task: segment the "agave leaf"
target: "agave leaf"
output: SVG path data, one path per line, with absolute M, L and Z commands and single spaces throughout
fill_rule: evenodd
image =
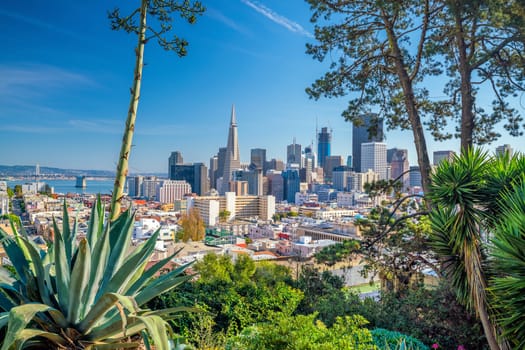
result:
M 109 256 L 109 232 L 110 228 L 108 223 L 96 242 L 94 247 L 90 246 L 92 249 L 92 264 L 91 268 L 90 281 L 86 289 L 86 302 L 81 306 L 83 315 L 85 315 L 85 310 L 95 303 L 96 298 L 99 293 L 102 280 L 106 271 L 106 266 Z
M 47 339 L 55 343 L 64 347 L 68 345 L 67 341 L 64 338 L 57 334 L 36 329 L 22 329 L 17 337 L 18 349 L 22 349 L 25 342 L 30 339 L 36 337 L 42 337 Z
M 0 313 L 0 329 L 1 329 L 7 325 L 8 323 L 9 316 L 9 312 L 2 312 L 4 313 Z
M 128 293 L 132 295 L 138 291 L 144 285 L 149 282 L 151 278 L 175 256 L 183 249 L 181 248 L 173 253 L 173 254 L 161 260 L 155 264 L 143 273 L 139 279 L 128 289 Z M 194 262 L 191 262 L 176 269 L 181 273 L 189 266 Z
M 162 317 L 165 320 L 170 320 L 174 319 L 178 316 L 177 314 L 184 312 L 204 312 L 203 310 L 195 307 L 186 307 L 182 306 L 180 307 L 176 307 L 158 310 L 149 310 L 141 313 L 142 316 L 146 316 L 155 315 Z
M 107 262 L 102 282 L 95 298 L 98 299 L 103 294 L 102 291 L 105 290 L 105 286 L 109 283 L 114 274 L 122 264 L 122 262 L 128 254 L 129 243 L 131 240 L 131 236 L 133 229 L 134 215 L 131 215 L 129 210 L 118 217 L 111 225 L 109 235 L 110 248 L 109 259 Z
M 0 310 L 3 310 L 8 312 L 9 310 L 19 304 L 18 301 L 16 304 L 12 299 L 12 298 L 7 295 L 2 289 L 4 288 L 2 287 L 4 286 L 0 285 Z
M 13 283 L 16 281 L 11 275 L 11 273 L 2 266 L 0 264 L 0 283 L 12 284 Z
M 63 312 L 67 314 L 69 309 L 70 281 L 70 269 L 69 262 L 67 261 L 64 243 L 61 233 L 57 231 L 54 238 L 54 253 L 56 282 L 56 286 L 58 298 L 58 302 Z M 78 305 L 74 306 L 77 307 Z
M 26 283 L 24 270 L 29 270 L 29 263 L 27 257 L 28 255 L 25 254 L 21 246 L 17 244 L 13 237 L 8 234 L 0 228 L 0 241 L 16 272 L 22 283 Z
M 100 235 L 103 234 L 104 226 L 104 209 L 101 202 L 100 195 L 99 193 L 95 202 L 92 208 L 88 226 L 88 230 L 86 236 L 90 247 L 95 247 L 95 243 L 99 240 Z
M 169 278 L 160 278 L 155 280 L 142 290 L 134 297 L 138 305 L 142 305 L 154 298 L 154 297 L 166 292 L 187 281 L 193 278 L 193 275 L 186 275 L 178 277 L 173 277 L 179 274 L 174 274 L 175 270 L 163 276 L 164 277 L 169 276 Z
M 89 247 L 86 239 L 84 237 L 79 244 L 78 253 L 73 269 L 71 273 L 70 294 L 68 310 L 68 321 L 75 324 L 77 323 L 82 315 L 79 314 L 80 306 L 84 300 L 85 291 L 89 281 L 91 262 L 91 256 Z
M 106 350 L 123 349 L 128 348 L 135 349 L 139 348 L 141 344 L 137 342 L 130 342 L 126 343 L 118 342 L 116 343 L 98 344 L 94 346 L 94 349 L 99 350 Z
M 69 221 L 69 216 L 65 199 L 63 203 L 63 208 L 62 235 L 64 242 L 65 251 L 67 260 L 72 265 L 72 259 L 74 254 L 74 250 L 75 238 L 70 228 Z
M 159 232 L 157 231 L 153 236 L 148 239 L 146 243 L 140 245 L 135 250 L 128 258 L 126 262 L 121 266 L 104 289 L 102 293 L 112 292 L 121 294 L 127 292 L 122 290 L 126 286 L 128 282 L 135 275 L 136 269 L 144 264 L 150 257 L 154 249 Z
M 50 306 L 42 304 L 25 304 L 12 308 L 9 313 L 8 327 L 3 344 L 1 350 L 8 350 L 20 337 L 22 331 L 38 312 L 43 312 L 52 309 Z
M 45 283 L 46 277 L 44 266 L 42 264 L 41 256 L 34 246 L 32 242 L 24 238 L 20 240 L 22 244 L 28 252 L 31 258 L 31 262 L 30 266 L 33 266 L 34 272 L 36 279 L 39 293 L 41 297 L 43 303 L 47 305 L 51 305 L 51 301 L 49 295 L 49 290 Z
M 138 307 L 135 301 L 132 297 L 120 295 L 115 293 L 109 293 L 103 295 L 90 310 L 86 317 L 82 320 L 78 326 L 79 331 L 85 334 L 89 334 L 91 331 L 104 316 L 110 310 L 118 303 L 130 312 L 134 312 L 138 311 Z
M 158 316 L 153 315 L 151 316 L 134 316 L 138 319 L 145 324 L 149 335 L 152 339 L 156 346 L 156 349 L 161 350 L 169 350 L 170 346 L 166 332 L 166 328 L 169 327 L 168 323 Z

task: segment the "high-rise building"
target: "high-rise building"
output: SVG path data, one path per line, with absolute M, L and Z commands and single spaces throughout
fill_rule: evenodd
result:
M 143 179 L 142 186 L 142 190 L 143 196 L 149 200 L 156 200 L 157 198 L 157 194 L 158 188 L 159 188 L 162 181 L 153 176 L 150 177 L 146 177 Z
M 439 165 L 440 162 L 446 159 L 448 160 L 452 160 L 455 154 L 455 152 L 451 150 L 442 150 L 440 151 L 434 151 L 433 154 L 433 165 L 435 166 Z
M 278 171 L 283 171 L 285 167 L 283 161 L 275 159 L 273 159 L 267 162 L 267 170 L 271 170 L 270 169 Z
M 230 126 L 229 129 L 227 144 L 222 176 L 222 189 L 219 189 L 219 193 L 223 194 L 229 190 L 229 182 L 232 178 L 233 171 L 238 169 L 241 167 L 238 140 L 237 122 L 236 121 L 235 108 L 236 107 L 232 106 Z
M 378 174 L 380 180 L 387 180 L 387 148 L 386 144 L 381 142 L 368 142 L 361 144 L 361 168 L 360 166 L 361 172 L 365 172 L 371 170 Z
M 384 138 L 383 127 L 383 119 L 379 118 L 377 114 L 364 115 L 362 119 L 363 123 L 358 126 L 354 124 L 352 130 L 352 159 L 354 171 L 359 172 L 364 172 L 367 170 L 361 168 L 361 144 L 372 142 L 383 142 Z
M 284 197 L 284 180 L 281 171 L 269 170 L 266 175 L 268 182 L 268 194 L 274 196 L 277 202 L 283 201 Z
M 218 157 L 219 156 L 215 155 L 214 156 L 210 158 L 209 168 L 208 173 L 209 171 L 209 176 L 208 174 L 209 180 L 210 188 L 215 188 L 216 190 L 216 179 L 218 167 Z
M 170 180 L 180 180 L 185 181 L 189 183 L 194 193 L 199 195 L 203 195 L 209 190 L 207 174 L 207 170 L 206 166 L 202 163 L 195 163 L 193 164 L 184 164 L 176 165 L 172 166 L 171 175 Z
M 333 169 L 332 176 L 332 184 L 333 188 L 339 191 L 345 191 L 349 190 L 350 187 L 349 182 L 350 177 L 353 173 L 350 167 L 346 166 L 338 166 Z
M 419 166 L 410 166 L 410 186 L 411 188 L 416 187 L 421 187 L 422 185 L 422 179 L 420 170 Z
M 256 195 L 258 196 L 263 194 L 263 182 L 262 169 L 258 169 L 254 167 L 252 163 L 248 169 L 244 170 L 238 170 L 234 171 L 233 179 L 236 181 L 243 181 L 247 183 L 247 195 Z
M 287 146 L 287 164 L 298 164 L 301 168 L 301 145 L 296 143 L 295 139 L 294 137 L 293 143 Z
M 284 192 L 283 190 L 284 199 L 289 203 L 295 203 L 295 194 L 300 191 L 300 183 L 299 168 L 290 168 L 281 173 L 284 180 Z
M 141 197 L 143 194 L 142 188 L 143 186 L 143 180 L 144 180 L 143 176 L 135 176 L 127 178 L 128 196 L 133 197 Z
M 326 157 L 331 155 L 331 140 L 332 136 L 331 131 L 329 132 L 327 127 L 322 127 L 320 133 L 318 133 L 318 166 L 320 167 L 324 167 Z
M 173 203 L 177 200 L 181 200 L 184 196 L 192 191 L 190 184 L 185 181 L 170 180 L 166 180 L 161 183 L 157 190 L 157 198 L 160 203 Z
M 499 156 L 504 155 L 502 154 L 508 153 L 511 158 L 513 154 L 513 150 L 512 147 L 508 144 L 503 144 L 505 145 L 498 146 L 496 149 L 496 155 Z
M 340 156 L 329 156 L 325 157 L 325 163 L 323 169 L 325 178 L 331 179 L 332 175 L 333 169 L 342 165 L 343 165 L 343 158 Z
M 183 164 L 183 160 L 182 153 L 178 151 L 173 151 L 175 152 L 172 152 L 168 160 L 168 178 L 171 178 L 171 172 L 172 166 L 177 165 Z
M 399 180 L 402 184 L 402 189 L 404 190 L 410 186 L 410 174 L 408 173 L 409 169 L 408 155 L 408 151 L 405 149 L 399 149 L 395 148 L 387 150 L 387 162 L 388 160 L 388 154 L 391 154 L 390 161 L 389 163 L 391 167 L 391 178 L 395 179 L 401 176 Z
M 257 148 L 255 149 L 251 149 L 251 154 L 250 163 L 255 165 L 257 169 L 262 169 L 264 175 L 267 169 L 265 168 L 266 164 L 266 149 Z

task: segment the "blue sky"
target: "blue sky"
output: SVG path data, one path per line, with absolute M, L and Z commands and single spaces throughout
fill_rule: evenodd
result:
M 345 107 L 345 99 L 309 100 L 304 89 L 323 73 L 326 67 L 305 54 L 305 43 L 313 42 L 309 6 L 302 0 L 204 0 L 207 12 L 192 26 L 176 21 L 175 32 L 189 41 L 188 56 L 181 59 L 151 43 L 146 46 L 142 91 L 130 164 L 130 172 L 167 172 L 167 160 L 171 151 L 181 151 L 186 162 L 207 162 L 226 143 L 231 106 L 236 107 L 242 161 L 249 161 L 250 148 L 267 148 L 267 158 L 285 159 L 286 146 L 295 138 L 303 146 L 315 141 L 316 119 L 318 127 L 329 126 L 333 131 L 332 155 L 351 155 L 351 124 L 344 121 L 340 114 Z M 130 2 L 120 1 L 29 0 L 4 2 L 0 8 L 0 30 L 4 33 L 0 63 L 0 164 L 11 165 L 36 164 L 66 168 L 115 170 L 127 110 L 134 63 L 135 36 L 110 30 L 106 11 Z M 387 132 L 387 147 L 408 148 L 411 165 L 417 162 L 410 131 Z M 459 140 L 436 144 L 428 136 L 429 150 L 458 149 Z M 488 149 L 509 142 L 515 149 L 524 150 L 523 140 L 504 136 Z

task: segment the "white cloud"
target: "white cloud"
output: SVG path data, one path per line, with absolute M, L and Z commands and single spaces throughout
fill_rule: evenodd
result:
M 264 16 L 274 22 L 280 25 L 290 31 L 313 39 L 313 35 L 305 29 L 299 24 L 279 14 L 266 6 L 255 1 L 245 0 L 240 0 L 245 4 Z
M 93 86 L 97 84 L 87 76 L 73 72 L 54 66 L 39 64 L 26 64 L 10 65 L 0 64 L 0 75 L 2 78 L 0 81 L 0 94 L 20 95 L 20 88 L 25 93 L 37 93 L 35 94 L 47 93 L 46 89 L 51 88 L 58 88 L 82 85 Z
M 222 13 L 215 9 L 211 8 L 207 8 L 205 14 L 211 18 L 216 20 L 222 23 L 228 27 L 242 34 L 246 35 L 250 35 L 251 33 L 244 27 L 240 25 L 236 22 Z

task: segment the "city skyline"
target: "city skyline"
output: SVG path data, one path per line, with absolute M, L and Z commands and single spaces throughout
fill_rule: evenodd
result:
M 305 54 L 305 43 L 313 42 L 309 6 L 302 0 L 280 1 L 218 0 L 211 3 L 203 2 L 209 8 L 193 27 L 176 22 L 175 32 L 189 41 L 188 56 L 180 59 L 152 44 L 146 45 L 143 87 L 130 162 L 130 173 L 168 172 L 166 159 L 172 151 L 180 151 L 188 162 L 206 164 L 219 148 L 225 146 L 231 105 L 235 104 L 238 124 L 240 156 L 243 163 L 249 162 L 251 149 L 267 149 L 267 159 L 286 159 L 286 148 L 294 138 L 303 147 L 315 145 L 317 134 L 323 126 L 332 131 L 331 154 L 346 157 L 352 154 L 352 125 L 344 121 L 341 115 L 348 98 L 309 100 L 304 90 L 323 73 L 326 67 Z M 7 2 L 0 10 L 0 28 L 7 32 L 4 55 L 0 59 L 0 69 L 3 79 L 0 83 L 0 147 L 5 150 L 0 158 L 0 165 L 38 165 L 74 169 L 115 170 L 125 119 L 133 70 L 135 37 L 110 30 L 106 12 L 121 3 L 92 2 L 74 3 L 63 0 L 45 3 L 34 0 L 25 3 Z M 385 131 L 387 147 L 407 149 L 410 165 L 417 164 L 411 131 Z M 427 133 L 429 153 L 439 150 L 458 150 L 459 139 L 436 144 Z M 486 148 L 491 151 L 501 144 L 509 144 L 517 151 L 525 151 L 519 138 L 512 138 L 501 132 L 504 136 Z

